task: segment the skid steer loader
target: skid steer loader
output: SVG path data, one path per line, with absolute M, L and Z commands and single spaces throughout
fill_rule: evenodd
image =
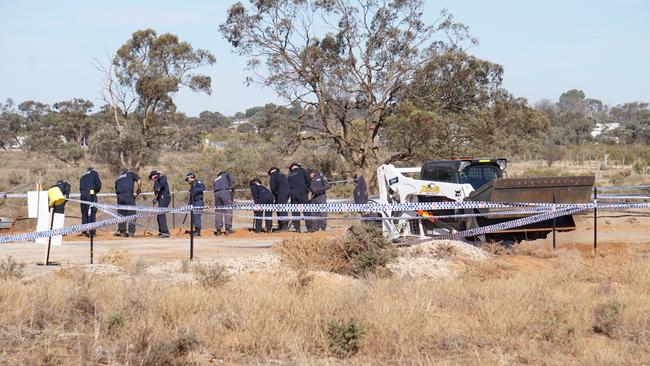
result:
M 507 159 L 483 159 L 461 158 L 426 162 L 419 168 L 398 168 L 390 164 L 380 166 L 377 170 L 379 197 L 375 202 L 380 204 L 427 202 L 457 202 L 480 201 L 484 202 L 565 203 L 589 203 L 595 178 L 591 176 L 524 178 L 506 178 Z M 506 208 L 464 209 L 459 208 L 451 210 L 419 211 L 385 211 L 377 213 L 383 217 L 382 224 L 384 233 L 392 239 L 408 237 L 433 237 L 521 218 L 535 214 Z M 466 238 L 470 240 L 515 242 L 545 238 L 553 227 L 553 219 L 508 230 L 493 232 L 476 237 Z M 555 227 L 559 231 L 570 231 L 575 229 L 575 222 L 573 216 L 556 217 Z M 460 214 L 474 214 L 469 217 L 449 217 Z

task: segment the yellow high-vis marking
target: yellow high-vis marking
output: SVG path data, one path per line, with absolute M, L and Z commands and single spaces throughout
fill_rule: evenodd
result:
M 478 163 L 488 163 L 492 161 L 489 159 L 482 159 L 478 161 L 480 162 Z

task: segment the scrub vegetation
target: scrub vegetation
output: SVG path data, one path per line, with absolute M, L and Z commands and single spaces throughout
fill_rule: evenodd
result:
M 596 257 L 573 250 L 560 250 L 552 255 L 543 254 L 544 249 L 522 247 L 521 252 L 499 255 L 489 260 L 469 263 L 457 276 L 438 280 L 377 276 L 351 277 L 327 272 L 316 255 L 310 265 L 320 271 L 281 271 L 243 275 L 223 280 L 219 268 L 204 267 L 193 282 L 166 282 L 151 274 L 127 272 L 122 275 L 90 273 L 81 268 L 66 267 L 38 277 L 3 276 L 0 282 L 0 364 L 135 364 L 142 365 L 185 364 L 265 364 L 272 363 L 325 364 L 541 364 L 552 365 L 579 364 L 642 364 L 650 358 L 650 270 L 647 251 L 641 245 L 611 249 L 603 248 Z

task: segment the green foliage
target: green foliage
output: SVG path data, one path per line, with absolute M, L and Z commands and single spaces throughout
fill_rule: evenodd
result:
M 417 69 L 433 56 L 458 48 L 463 43 L 476 43 L 468 34 L 468 27 L 454 21 L 453 16 L 444 10 L 435 24 L 429 24 L 423 18 L 424 0 L 401 1 L 395 0 L 388 1 L 372 0 L 361 3 L 312 0 L 304 1 L 281 0 L 270 2 L 256 2 L 249 8 L 238 2 L 229 9 L 226 22 L 220 26 L 221 32 L 237 53 L 248 58 L 248 66 L 255 71 L 249 80 L 272 88 L 283 98 L 304 108 L 306 116 L 300 119 L 300 128 L 297 134 L 291 124 L 289 136 L 295 141 L 327 141 L 335 146 L 336 154 L 357 173 L 371 178 L 381 158 L 382 129 L 391 110 L 411 82 L 417 78 Z M 323 28 L 312 19 L 329 19 Z M 298 38 L 307 41 L 295 42 Z
M 356 277 L 362 277 L 371 273 L 376 273 L 384 269 L 386 265 L 393 261 L 397 256 L 396 248 L 382 235 L 381 230 L 373 226 L 365 225 L 351 227 L 342 243 L 346 258 L 350 260 L 350 274 Z
M 215 57 L 204 49 L 193 49 L 189 43 L 179 41 L 178 37 L 168 33 L 159 35 L 152 29 L 135 31 L 131 38 L 118 49 L 110 67 L 104 69 L 108 80 L 106 93 L 109 97 L 110 106 L 105 111 L 104 116 L 107 123 L 103 128 L 114 130 L 103 133 L 113 134 L 114 148 L 102 150 L 116 169 L 120 166 L 128 166 L 137 171 L 146 163 L 151 162 L 163 146 L 162 142 L 168 137 L 169 127 L 178 123 L 172 96 L 184 86 L 195 92 L 211 93 L 211 80 L 209 76 L 193 72 L 198 68 L 215 63 Z M 181 134 L 176 134 L 176 146 L 185 137 Z
M 354 319 L 351 319 L 346 322 L 338 320 L 333 320 L 329 322 L 326 332 L 329 342 L 330 351 L 339 357 L 348 357 L 357 353 L 361 346 L 364 337 L 366 333 L 364 327 Z

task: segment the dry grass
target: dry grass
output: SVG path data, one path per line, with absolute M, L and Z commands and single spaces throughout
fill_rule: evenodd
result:
M 8 279 L 0 283 L 0 364 L 204 364 L 222 361 L 226 364 L 272 363 L 277 361 L 304 364 L 354 363 L 373 364 L 640 364 L 650 359 L 650 269 L 645 257 L 613 262 L 600 258 L 584 258 L 574 252 L 560 252 L 556 258 L 533 258 L 546 264 L 533 273 L 517 271 L 503 264 L 511 255 L 478 264 L 464 275 L 444 281 L 431 281 L 373 277 L 350 281 L 332 281 L 322 275 L 277 273 L 235 278 L 217 287 L 156 281 L 148 275 L 125 277 L 102 276 L 72 269 L 60 270 L 56 274 L 27 281 Z

